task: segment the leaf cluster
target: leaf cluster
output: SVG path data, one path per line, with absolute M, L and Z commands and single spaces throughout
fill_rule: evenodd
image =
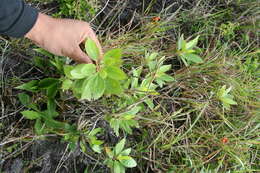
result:
M 73 127 L 68 124 L 69 123 L 61 122 L 54 119 L 60 114 L 56 111 L 56 104 L 54 99 L 50 98 L 47 101 L 47 109 L 45 110 L 41 110 L 36 104 L 32 103 L 32 100 L 30 96 L 24 93 L 17 94 L 20 101 L 24 106 L 28 108 L 28 110 L 22 111 L 21 114 L 27 119 L 31 120 L 35 120 L 34 128 L 36 133 L 36 134 L 41 135 L 52 132 L 66 131 L 70 131 Z
M 203 59 L 198 55 L 197 55 L 195 50 L 194 49 L 196 46 L 198 42 L 199 36 L 198 36 L 194 39 L 188 42 L 185 40 L 183 35 L 182 34 L 178 41 L 177 46 L 177 53 L 178 55 L 181 59 L 185 66 L 188 66 L 194 63 L 202 63 L 203 61 Z
M 230 110 L 230 106 L 233 105 L 237 105 L 237 102 L 232 99 L 234 98 L 233 95 L 229 94 L 232 88 L 233 87 L 228 87 L 230 88 L 226 89 L 226 85 L 224 85 L 224 87 L 223 85 L 221 89 L 219 89 L 219 92 L 218 90 L 217 94 L 218 99 L 222 102 L 224 108 L 228 110 Z
M 76 97 L 80 99 L 85 99 L 89 101 L 98 99 L 104 95 L 118 95 L 122 94 L 123 90 L 121 83 L 121 81 L 127 79 L 127 76 L 121 68 L 120 68 L 122 61 L 121 59 L 122 53 L 121 49 L 114 49 L 109 51 L 105 53 L 103 59 L 100 58 L 100 53 L 94 41 L 90 39 L 86 41 L 85 46 L 86 51 L 91 59 L 95 61 L 95 64 L 80 64 L 75 66 L 67 65 L 64 66 L 64 71 L 65 77 L 61 80 L 63 81 L 62 86 L 62 90 L 67 90 L 71 89 Z
M 125 169 L 128 168 L 132 168 L 137 166 L 137 164 L 135 160 L 130 156 L 129 155 L 131 152 L 131 148 L 124 149 L 125 143 L 126 143 L 126 139 L 122 139 L 112 150 L 110 148 L 106 147 L 105 150 L 108 157 L 109 158 L 105 160 L 105 164 L 111 169 L 111 172 L 116 173 L 125 173 Z
M 114 131 L 117 136 L 119 136 L 119 129 L 121 129 L 127 133 L 130 134 L 132 134 L 132 128 L 138 128 L 139 126 L 138 122 L 136 119 L 135 121 L 136 115 L 141 109 L 141 107 L 139 106 L 137 106 L 126 112 L 125 112 L 118 114 L 117 114 L 110 116 L 112 117 L 108 116 L 108 120 L 110 124 L 110 127 L 113 128 Z

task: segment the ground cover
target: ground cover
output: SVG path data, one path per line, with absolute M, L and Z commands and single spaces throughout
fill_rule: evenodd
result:
M 67 17 L 90 21 L 93 27 L 98 33 L 105 51 L 116 50 L 106 57 L 122 70 L 108 70 L 104 73 L 99 73 L 102 79 L 121 79 L 104 85 L 113 89 L 106 92 L 101 88 L 96 90 L 90 89 L 90 93 L 105 93 L 81 97 L 80 87 L 86 86 L 79 81 L 89 76 L 82 76 L 81 72 L 90 67 L 80 66 L 63 57 L 56 57 L 39 49 L 26 40 L 8 40 L 1 37 L 1 85 L 0 150 L 1 172 L 121 172 L 125 167 L 127 172 L 259 172 L 259 117 L 260 107 L 259 88 L 260 84 L 259 53 L 259 3 L 255 1 L 227 1 L 223 0 L 213 1 L 181 1 L 169 0 L 139 1 L 135 0 L 119 1 L 94 0 L 90 1 L 50 0 L 42 2 L 31 0 L 30 3 L 43 11 L 58 17 Z M 30 81 L 30 85 L 22 85 Z

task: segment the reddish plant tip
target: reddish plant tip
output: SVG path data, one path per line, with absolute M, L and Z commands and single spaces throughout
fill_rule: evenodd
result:
M 228 143 L 228 138 L 224 137 L 221 139 L 222 144 L 223 143 L 224 144 Z
M 152 19 L 153 22 L 157 22 L 160 21 L 161 18 L 158 16 L 154 17 Z

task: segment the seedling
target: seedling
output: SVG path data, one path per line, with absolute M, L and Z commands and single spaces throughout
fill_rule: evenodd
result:
M 63 139 L 69 143 L 69 148 L 72 150 L 74 150 L 78 144 L 79 142 L 80 147 L 82 152 L 87 153 L 87 144 L 94 152 L 99 153 L 101 153 L 102 149 L 101 145 L 103 144 L 103 141 L 97 139 L 96 135 L 102 131 L 102 129 L 101 128 L 97 128 L 90 131 L 88 130 L 82 132 L 80 131 L 74 130 L 76 131 L 70 131 L 69 133 L 65 134 Z
M 233 96 L 230 94 L 228 93 L 231 91 L 232 87 L 230 87 L 227 89 L 226 90 L 226 85 L 225 85 L 220 89 L 219 90 L 217 94 L 218 99 L 222 102 L 224 109 L 230 110 L 230 106 L 233 105 L 237 105 L 237 102 L 233 100 Z
M 135 107 L 130 110 L 126 112 L 112 115 L 113 116 L 108 116 L 108 120 L 110 124 L 111 128 L 113 128 L 114 131 L 117 136 L 119 136 L 119 129 L 121 129 L 127 133 L 130 134 L 132 134 L 132 127 L 138 128 L 139 126 L 138 122 L 139 121 L 135 120 L 136 115 L 141 109 L 141 107 Z
M 59 115 L 56 111 L 56 104 L 54 99 L 48 99 L 47 104 L 47 109 L 42 111 L 40 109 L 36 104 L 32 103 L 30 96 L 24 93 L 20 93 L 18 96 L 20 101 L 24 106 L 28 108 L 28 110 L 22 111 L 21 114 L 27 119 L 31 120 L 35 120 L 35 124 L 34 127 L 36 134 L 40 135 L 45 134 L 49 132 L 55 132 L 61 130 L 69 131 L 73 128 L 69 124 L 57 121 L 53 118 L 55 118 Z
M 135 160 L 130 156 L 129 155 L 131 151 L 131 148 L 124 149 L 126 139 L 122 139 L 112 150 L 110 148 L 106 147 L 105 148 L 106 153 L 108 157 L 105 161 L 105 163 L 111 170 L 111 172 L 116 173 L 125 173 L 125 169 L 128 168 L 132 168 L 137 166 L 137 164 Z
M 184 40 L 184 36 L 182 34 L 178 41 L 177 46 L 177 54 L 181 59 L 185 66 L 188 66 L 193 63 L 202 63 L 203 61 L 201 57 L 197 55 L 195 50 L 194 49 L 196 46 L 198 42 L 199 36 L 198 36 L 194 39 L 188 42 Z
M 167 72 L 171 69 L 171 65 L 164 65 L 165 57 L 160 57 L 159 58 L 158 53 L 153 53 L 149 54 L 147 53 L 145 57 L 145 61 L 143 67 L 139 67 L 137 68 L 132 70 L 133 76 L 130 80 L 129 78 L 130 85 L 130 89 L 134 91 L 132 99 L 133 103 L 138 99 L 140 99 L 146 97 L 146 99 L 144 99 L 144 103 L 151 109 L 155 108 L 154 107 L 153 100 L 146 96 L 152 96 L 160 94 L 155 90 L 158 88 L 162 88 L 164 84 L 168 83 L 169 82 L 173 82 L 175 79 L 171 76 L 165 73 Z M 145 72 L 146 73 L 144 77 L 142 79 L 141 75 Z
M 165 57 L 159 57 L 158 53 L 146 54 L 142 67 L 133 68 L 129 73 L 133 75 L 129 78 L 121 68 L 122 62 L 122 53 L 121 49 L 113 49 L 105 53 L 102 60 L 99 50 L 94 42 L 90 39 L 85 42 L 85 49 L 90 58 L 94 61 L 94 64 L 79 64 L 75 66 L 69 65 L 65 65 L 64 61 L 52 57 L 51 64 L 57 68 L 63 75 L 60 79 L 52 78 L 41 79 L 40 81 L 34 80 L 17 87 L 17 89 L 21 89 L 35 93 L 40 92 L 45 93 L 44 101 L 47 101 L 47 109 L 42 111 L 39 106 L 33 104 L 28 94 L 23 93 L 19 95 L 20 101 L 29 109 L 22 112 L 24 117 L 31 120 L 35 120 L 35 132 L 40 135 L 48 133 L 52 133 L 61 135 L 64 141 L 68 142 L 70 150 L 74 149 L 79 145 L 82 152 L 87 153 L 88 145 L 95 153 L 102 153 L 103 149 L 102 145 L 103 141 L 99 140 L 96 136 L 101 133 L 101 129 L 97 128 L 90 131 L 89 130 L 81 131 L 66 123 L 55 120 L 57 116 L 55 98 L 59 90 L 71 90 L 74 96 L 82 100 L 86 100 L 90 101 L 98 99 L 105 95 L 108 96 L 117 95 L 114 101 L 117 103 L 113 112 L 121 112 L 108 115 L 106 119 L 118 137 L 121 129 L 126 134 L 133 134 L 132 128 L 139 128 L 137 114 L 148 106 L 150 109 L 154 109 L 154 105 L 152 96 L 158 95 L 157 88 L 163 87 L 166 83 L 174 81 L 173 77 L 167 74 L 171 68 L 171 65 L 164 65 Z M 137 165 L 136 161 L 130 156 L 131 148 L 123 150 L 126 140 L 122 139 L 112 150 L 105 146 L 105 151 L 108 156 L 105 162 L 107 166 L 111 168 L 112 172 L 117 173 L 124 173 L 126 168 L 131 168 Z M 120 110 L 127 110 L 123 112 Z
M 84 135 L 85 137 L 82 141 L 81 139 L 80 145 L 83 152 L 86 152 L 86 143 L 88 143 L 92 150 L 97 153 L 101 153 L 102 149 L 101 145 L 105 142 L 102 141 L 97 139 L 96 134 L 97 136 L 97 134 L 102 132 L 102 129 L 101 128 L 97 128 L 95 129 L 94 129 L 90 131 L 85 132 Z
M 26 90 L 26 91 L 35 92 L 40 92 L 40 91 L 44 92 L 47 97 L 50 98 L 54 98 L 56 95 L 59 88 L 60 83 L 58 79 L 52 78 L 46 78 L 39 81 L 37 80 L 33 80 L 27 83 L 21 85 L 15 88 L 17 89 Z
M 100 58 L 100 53 L 94 41 L 88 39 L 85 44 L 85 49 L 89 56 L 96 64 L 80 64 L 75 66 L 65 65 L 64 68 L 65 78 L 60 79 L 63 81 L 62 86 L 62 90 L 67 90 L 71 89 L 76 97 L 80 99 L 85 99 L 90 101 L 98 99 L 104 95 L 104 94 L 109 95 L 115 94 L 116 95 L 120 95 L 123 91 L 122 84 L 121 86 L 121 81 L 127 79 L 127 75 L 120 68 L 122 63 L 121 56 L 122 56 L 121 49 L 113 49 L 109 51 L 105 54 L 103 59 Z

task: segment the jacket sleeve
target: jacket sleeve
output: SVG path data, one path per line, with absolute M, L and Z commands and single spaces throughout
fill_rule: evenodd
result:
M 33 8 L 28 5 L 22 0 L 0 0 L 0 34 L 5 35 L 12 37 L 23 37 L 32 28 L 36 21 L 38 16 L 38 14 L 37 10 Z

